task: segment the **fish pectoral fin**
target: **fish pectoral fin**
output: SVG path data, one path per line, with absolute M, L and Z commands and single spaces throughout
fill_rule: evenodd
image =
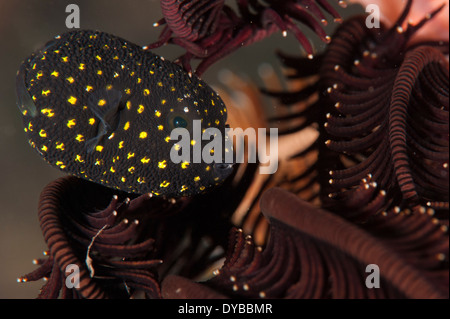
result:
M 88 107 L 97 118 L 98 118 L 99 122 L 96 136 L 86 141 L 87 152 L 91 153 L 104 137 L 113 133 L 118 127 L 120 120 L 121 112 L 124 108 L 122 101 L 123 94 L 121 91 L 113 89 L 99 89 L 92 93 L 88 101 Z
M 92 153 L 95 149 L 98 144 L 99 146 L 99 144 L 104 136 L 108 134 L 108 128 L 106 124 L 102 122 L 101 122 L 98 127 L 97 134 L 96 136 L 92 138 L 87 140 L 85 145 L 87 152 L 88 153 Z
M 85 145 L 87 153 L 89 154 L 93 152 L 98 144 L 101 138 L 102 137 L 97 136 L 95 137 L 90 139 L 86 141 Z
M 23 115 L 27 115 L 33 117 L 37 116 L 37 108 L 26 86 L 25 81 L 25 72 L 26 70 L 22 67 L 19 71 L 16 77 L 16 85 L 17 101 L 17 105 L 20 111 Z
M 99 120 L 108 123 L 121 109 L 121 101 L 123 94 L 121 91 L 113 89 L 98 89 L 92 93 L 89 98 L 88 103 L 89 108 L 95 115 Z

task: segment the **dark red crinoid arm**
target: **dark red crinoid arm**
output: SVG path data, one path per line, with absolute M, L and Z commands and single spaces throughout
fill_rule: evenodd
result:
M 149 49 L 156 48 L 168 43 L 176 44 L 186 49 L 186 53 L 181 57 L 181 61 L 186 70 L 191 71 L 191 60 L 197 59 L 202 60 L 195 71 L 199 75 L 215 62 L 243 46 L 262 40 L 277 31 L 282 31 L 284 36 L 291 31 L 303 47 L 310 58 L 313 58 L 314 50 L 310 42 L 296 22 L 301 22 L 311 29 L 325 42 L 330 41 L 323 28 L 327 21 L 323 11 L 332 15 L 336 21 L 340 21 L 340 17 L 336 10 L 325 0 L 302 0 L 268 1 L 264 3 L 256 0 L 237 0 L 238 13 L 224 3 L 224 0 L 207 1 L 201 0 L 192 1 L 170 0 L 161 0 L 161 7 L 164 18 L 153 25 L 166 24 L 160 36 L 159 40 L 149 45 Z
M 417 43 L 410 47 L 409 42 L 412 35 L 435 16 L 444 7 L 440 6 L 415 25 L 410 25 L 406 28 L 398 28 L 407 17 L 412 1 L 408 1 L 404 11 L 391 29 L 383 25 L 378 29 L 367 29 L 364 15 L 348 19 L 336 31 L 331 42 L 320 59 L 320 64 L 311 74 L 304 58 L 295 59 L 285 56 L 281 56 L 288 68 L 294 69 L 298 78 L 305 78 L 315 73 L 320 77 L 316 83 L 294 92 L 268 92 L 292 110 L 287 116 L 277 117 L 285 129 L 284 133 L 294 132 L 314 123 L 318 124 L 320 133 L 315 149 L 319 151 L 319 157 L 314 169 L 318 171 L 322 205 L 328 209 L 354 221 L 364 221 L 376 214 L 391 210 L 409 209 L 419 213 L 431 208 L 438 216 L 448 215 L 449 186 L 448 177 L 448 133 L 449 84 L 448 62 L 442 53 L 447 51 L 445 43 Z M 319 101 L 298 112 L 297 102 L 306 101 L 313 92 L 319 93 Z
M 161 260 L 154 258 L 154 239 L 147 235 L 140 237 L 139 232 L 142 226 L 137 219 L 132 220 L 128 219 L 140 210 L 150 207 L 150 196 L 146 194 L 131 200 L 129 198 L 121 199 L 108 189 L 96 184 L 72 177 L 64 177 L 50 183 L 42 192 L 39 204 L 39 219 L 45 240 L 49 248 L 48 259 L 34 261 L 40 267 L 32 272 L 19 278 L 19 282 L 34 281 L 43 278 L 47 280 L 38 297 L 48 299 L 59 298 L 127 298 L 135 292 L 139 291 L 151 298 L 160 298 L 160 291 L 155 267 L 161 264 Z M 78 267 L 78 280 L 73 279 L 74 286 L 66 285 L 66 278 L 72 273 L 66 271 L 72 267 Z
M 233 229 L 230 235 L 230 244 L 226 259 L 222 267 L 214 272 L 215 277 L 203 283 L 197 283 L 178 277 L 167 277 L 162 284 L 162 295 L 171 298 L 294 298 L 307 299 L 332 298 L 448 298 L 448 258 L 445 254 L 448 249 L 448 229 L 427 214 L 409 214 L 405 211 L 378 216 L 365 225 L 358 226 L 328 211 L 320 209 L 300 199 L 295 195 L 279 188 L 272 188 L 264 193 L 261 200 L 261 210 L 270 223 L 270 239 L 265 248 L 255 246 L 252 236 L 247 236 L 240 230 Z M 379 267 L 380 285 L 376 290 L 367 284 L 367 265 Z

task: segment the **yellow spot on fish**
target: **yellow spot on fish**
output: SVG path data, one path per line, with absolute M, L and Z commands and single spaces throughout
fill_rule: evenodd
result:
M 196 143 L 196 141 L 195 140 L 191 140 L 191 143 L 190 143 L 193 147 Z
M 65 146 L 63 142 L 56 142 L 55 145 L 56 145 L 56 149 L 58 149 L 62 151 L 66 150 L 65 149 Z
M 47 116 L 48 117 L 53 117 L 55 114 L 53 109 L 47 108 L 43 108 L 42 110 L 41 108 L 41 113 Z
M 62 62 L 66 62 L 65 63 L 69 61 L 69 57 L 67 56 L 63 57 L 61 57 Z
M 124 141 L 120 141 L 118 145 L 118 148 L 121 149 L 124 147 L 124 145 L 123 147 Z
M 56 77 L 60 76 L 59 75 L 59 71 L 58 73 L 56 70 L 52 72 L 51 75 L 51 76 Z
M 128 130 L 130 126 L 130 122 L 128 121 L 127 121 L 124 126 L 124 130 Z
M 133 158 L 135 155 L 135 153 L 133 153 L 129 152 L 127 155 L 127 159 Z
M 215 121 L 216 126 L 217 124 L 218 126 L 220 122 L 217 118 Z
M 42 151 L 46 152 L 48 149 L 46 145 L 43 145 L 41 148 Z
M 130 88 L 126 88 L 125 91 L 126 94 L 131 94 L 131 89 Z
M 67 101 L 71 104 L 73 105 L 76 104 L 77 100 L 75 97 L 71 96 L 70 96 Z
M 103 160 L 99 159 L 96 159 L 95 165 L 98 166 L 104 165 L 102 164 L 104 163 Z
M 110 90 L 114 87 L 112 86 L 114 85 L 110 84 L 106 86 L 106 90 Z
M 131 102 L 132 101 L 127 101 L 126 104 L 127 109 L 130 110 L 132 105 Z
M 79 142 L 83 142 L 84 140 L 84 136 L 81 134 L 77 134 L 76 138 L 75 139 Z
M 101 98 L 98 102 L 98 106 L 104 106 L 106 104 L 106 100 L 102 99 Z
M 84 163 L 84 159 L 81 157 L 82 156 L 77 154 L 75 160 L 76 161 L 81 162 L 79 163 Z
M 43 76 L 43 71 L 38 71 L 36 74 L 36 79 L 38 79 Z
M 89 118 L 88 121 L 89 125 L 91 125 L 95 124 L 95 118 Z
M 163 86 L 163 83 L 162 82 L 158 82 L 157 85 L 161 87 Z
M 42 95 L 45 96 L 49 96 L 47 95 L 51 93 L 51 91 L 49 90 L 42 90 Z
M 167 187 L 170 185 L 170 182 L 169 182 L 165 180 L 166 181 L 163 181 L 160 185 L 160 187 L 166 188 Z
M 139 138 L 143 139 L 147 138 L 147 132 L 144 131 L 139 134 Z
M 141 159 L 141 162 L 145 164 L 149 163 L 150 161 L 150 159 L 146 157 L 145 157 Z
M 182 169 L 186 169 L 190 164 L 189 162 L 185 162 L 181 163 L 181 165 Z
M 143 92 L 144 96 L 148 96 L 150 93 L 151 92 L 147 89 L 144 89 Z
M 115 171 L 114 167 L 110 167 L 110 172 L 115 173 Z
M 145 178 L 143 177 L 138 177 L 137 180 L 137 182 L 141 184 L 146 183 Z
M 88 93 L 89 92 L 94 89 L 93 88 L 93 87 L 89 85 L 87 85 L 85 89 Z
M 85 68 L 85 64 L 84 63 L 80 63 L 78 68 L 81 70 L 84 70 Z
M 33 131 L 33 125 L 31 121 L 28 123 L 28 130 Z
M 99 55 L 96 55 L 96 59 L 99 61 L 103 60 L 102 59 Z
M 200 180 L 200 176 L 196 176 L 194 179 L 195 182 L 198 182 Z
M 159 129 L 157 130 L 163 130 L 164 129 L 163 125 L 159 125 L 157 128 Z
M 103 74 L 102 70 L 97 70 L 97 75 L 102 75 Z
M 161 170 L 162 169 L 166 168 L 167 164 L 166 160 L 165 160 L 158 162 L 158 166 Z
M 180 190 L 180 192 L 183 192 L 187 190 L 189 188 L 185 185 L 183 185 Z
M 39 133 L 39 135 L 43 138 L 47 137 L 47 134 L 45 130 L 43 129 L 41 129 Z
M 167 136 L 164 140 L 168 143 L 171 139 L 170 140 L 170 136 Z
M 76 124 L 76 119 L 71 119 L 66 123 L 68 124 L 66 124 L 68 128 L 73 128 Z
M 161 99 L 161 104 L 164 105 L 166 104 L 166 100 L 164 98 L 162 101 Z
M 97 145 L 95 148 L 96 151 L 101 152 L 102 152 L 102 151 L 104 147 L 101 145 Z
M 133 167 L 129 167 L 128 169 L 128 173 L 129 171 L 132 175 L 134 173 L 135 169 L 135 167 L 131 166 Z
M 144 111 L 144 106 L 143 105 L 139 105 L 137 112 L 140 114 Z
M 161 116 L 161 112 L 159 110 L 155 110 L 155 116 L 160 117 Z
M 198 188 L 202 191 L 205 190 L 205 186 L 202 186 Z
M 124 184 L 126 182 L 126 178 L 122 176 L 121 179 L 121 180 Z
M 73 77 L 69 77 L 65 79 L 71 84 L 74 83 L 74 78 Z

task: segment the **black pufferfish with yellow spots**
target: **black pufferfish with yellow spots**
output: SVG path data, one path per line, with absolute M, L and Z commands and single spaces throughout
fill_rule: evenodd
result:
M 173 128 L 186 128 L 193 137 L 193 120 L 201 120 L 202 131 L 209 127 L 218 128 L 225 139 L 227 112 L 223 101 L 206 83 L 186 72 L 179 66 L 136 45 L 110 34 L 94 31 L 74 31 L 58 36 L 23 62 L 17 75 L 16 84 L 19 108 L 23 115 L 24 128 L 31 146 L 51 165 L 76 176 L 130 193 L 147 193 L 177 197 L 194 195 L 222 182 L 232 171 L 232 166 L 220 163 L 194 163 L 190 161 L 175 163 L 170 160 L 170 150 L 177 147 L 176 142 L 169 139 Z M 190 144 L 201 143 L 192 139 Z

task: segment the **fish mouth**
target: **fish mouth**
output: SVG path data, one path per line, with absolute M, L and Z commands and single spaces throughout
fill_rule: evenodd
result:
M 16 102 L 20 112 L 25 116 L 29 116 L 34 117 L 37 115 L 37 108 L 28 90 L 28 87 L 26 79 L 29 71 L 37 60 L 42 58 L 42 57 L 46 51 L 58 45 L 60 41 L 56 37 L 43 45 L 33 53 L 30 57 L 23 61 L 16 76 Z
M 60 43 L 61 41 L 59 37 L 56 37 L 51 40 L 47 42 L 35 51 L 36 55 L 36 56 L 40 54 L 38 53 L 43 53 L 47 51 L 53 47 L 54 47 Z
M 26 77 L 28 73 L 30 63 L 28 63 L 29 59 L 22 64 L 17 73 L 16 78 L 16 103 L 19 110 L 24 116 L 29 115 L 27 116 L 35 117 L 37 114 L 37 108 L 28 90 L 26 83 Z

